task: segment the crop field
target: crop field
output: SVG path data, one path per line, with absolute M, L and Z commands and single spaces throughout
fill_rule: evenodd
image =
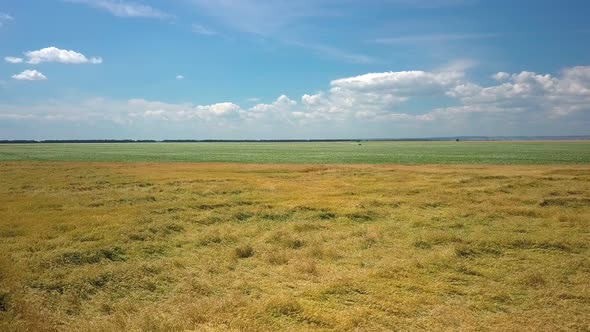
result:
M 325 142 L 291 143 L 166 143 L 94 144 L 0 144 L 0 161 L 96 161 L 119 162 L 220 162 L 323 164 L 489 164 L 495 165 L 566 164 L 590 164 L 590 140 L 588 141 L 516 141 L 494 142 Z
M 261 153 L 273 145 L 247 147 L 253 155 L 206 150 L 215 145 L 174 145 L 174 151 L 156 153 L 158 145 L 140 145 L 131 155 L 132 145 L 89 146 L 85 145 L 0 146 L 0 206 L 0 331 L 382 331 L 399 330 L 584 331 L 590 329 L 590 165 L 315 165 L 223 163 L 186 163 L 42 162 L 38 160 L 192 160 L 200 158 L 268 162 L 292 162 L 305 151 L 314 151 L 307 160 L 336 161 L 341 150 L 398 151 L 394 156 L 359 153 L 341 162 L 399 161 L 453 163 L 461 161 L 534 164 L 588 162 L 588 143 L 560 143 L 541 145 L 535 143 L 478 145 L 483 151 L 501 151 L 496 155 L 466 153 L 476 142 L 455 147 L 452 155 L 442 154 L 452 143 L 442 143 L 431 148 L 425 143 L 412 144 L 413 148 L 377 143 L 343 145 L 330 154 L 320 146 L 289 145 L 295 155 L 285 151 L 275 156 Z M 424 160 L 412 151 L 433 151 Z

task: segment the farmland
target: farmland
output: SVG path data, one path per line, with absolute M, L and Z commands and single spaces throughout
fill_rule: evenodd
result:
M 590 260 L 589 256 L 590 178 L 588 143 L 518 143 L 519 150 L 508 143 L 469 143 L 458 147 L 454 143 L 411 143 L 412 149 L 399 143 L 377 143 L 324 146 L 291 145 L 274 155 L 262 150 L 277 148 L 272 145 L 248 146 L 249 153 L 226 152 L 231 146 L 197 145 L 176 145 L 156 153 L 163 145 L 38 145 L 0 146 L 0 216 L 0 330 L 29 331 L 196 330 L 201 331 L 494 330 L 498 331 L 545 330 L 585 330 L 590 326 Z M 475 164 L 484 161 L 554 165 L 359 165 L 352 162 L 381 163 L 395 161 Z M 225 161 L 235 159 L 256 163 L 174 163 L 202 158 Z M 350 165 L 306 164 L 270 164 L 311 161 L 339 162 Z M 342 157 L 339 153 L 359 148 L 372 152 Z M 375 155 L 374 151 L 401 151 L 393 156 Z M 136 162 L 83 162 L 79 160 L 123 160 Z M 447 157 L 442 151 L 452 144 L 454 153 Z M 491 152 L 472 155 L 463 148 Z
M 357 142 L 261 143 L 166 143 L 122 144 L 10 144 L 0 145 L 0 161 L 95 161 L 118 162 L 210 162 L 328 164 L 478 164 L 504 165 L 551 164 L 590 164 L 590 141 L 511 141 L 507 142 Z

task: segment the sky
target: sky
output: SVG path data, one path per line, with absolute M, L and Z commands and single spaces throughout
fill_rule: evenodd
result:
M 590 135 L 590 1 L 582 0 L 254 0 L 3 0 L 0 4 L 0 139 L 314 139 L 337 138 L 407 138 L 476 135 L 482 136 Z

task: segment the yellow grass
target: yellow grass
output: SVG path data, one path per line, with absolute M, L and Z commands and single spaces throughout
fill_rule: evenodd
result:
M 0 330 L 24 331 L 72 330 L 77 331 L 147 330 L 156 331 L 196 330 L 201 331 L 322 331 L 446 330 L 545 331 L 590 329 L 590 232 L 590 169 L 586 166 L 342 166 L 199 164 L 11 163 L 0 164 Z

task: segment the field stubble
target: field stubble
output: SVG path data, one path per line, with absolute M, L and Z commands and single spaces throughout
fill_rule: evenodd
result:
M 581 166 L 394 166 L 347 165 L 141 164 L 4 162 L 0 170 L 0 330 L 34 331 L 187 330 L 221 331 L 232 330 L 494 330 L 582 330 L 590 328 L 590 260 L 589 256 L 590 168 Z

